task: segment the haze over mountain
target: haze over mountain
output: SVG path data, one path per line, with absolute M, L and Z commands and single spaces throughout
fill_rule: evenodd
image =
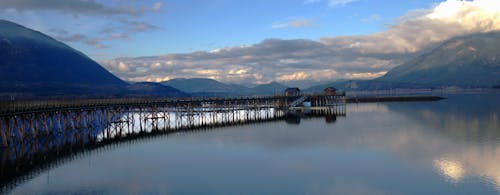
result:
M 472 87 L 490 87 L 500 84 L 500 32 L 491 32 L 454 38 L 445 42 L 441 45 L 433 50 L 392 69 L 386 75 L 374 80 L 379 81 L 419 84 L 430 86 L 449 86 Z
M 258 85 L 254 87 L 248 87 L 241 85 L 233 84 L 229 84 L 223 83 L 213 79 L 199 78 L 193 78 L 189 79 L 183 78 L 176 78 L 161 83 L 187 92 L 194 94 L 192 95 L 196 95 L 205 96 L 203 95 L 212 96 L 239 95 L 269 95 L 283 92 L 286 88 L 288 87 L 284 85 L 276 82 L 272 82 L 267 84 Z
M 123 96 L 142 96 L 151 97 L 172 96 L 177 97 L 190 96 L 190 94 L 170 86 L 163 85 L 159 83 L 149 82 L 137 82 L 139 83 L 134 83 L 128 86 L 126 92 Z
M 145 95 L 150 93 L 151 87 L 146 85 L 133 85 L 131 86 L 109 72 L 100 65 L 82 53 L 50 37 L 39 32 L 5 20 L 0 20 L 0 96 L 11 96 L 14 94 L 23 94 L 24 97 L 28 95 L 61 96 L 81 95 L 85 96 L 134 95 Z M 186 94 L 168 87 L 161 86 L 155 86 L 154 89 L 159 90 L 152 94 L 171 95 L 184 95 Z M 140 87 L 145 87 L 148 89 L 142 92 Z
M 243 86 L 234 84 L 226 84 L 212 79 L 202 78 L 193 78 L 191 79 L 180 78 L 176 79 L 172 79 L 161 83 L 165 85 L 171 86 L 180 90 L 190 93 L 195 94 L 218 95 L 227 95 L 240 93 L 247 90 L 247 88 Z
M 500 48 L 500 32 L 491 32 L 489 33 L 482 33 L 453 38 L 444 42 L 436 47 L 405 63 L 392 69 L 384 76 L 371 80 L 344 80 L 311 87 L 306 91 L 320 91 L 328 86 L 333 86 L 345 90 L 375 90 L 400 89 L 439 88 L 451 87 L 470 88 L 491 88 L 500 84 L 500 54 L 498 51 Z

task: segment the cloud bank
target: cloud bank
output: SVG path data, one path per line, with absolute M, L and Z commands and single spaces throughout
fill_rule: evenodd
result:
M 325 37 L 320 40 L 329 46 L 348 49 L 361 53 L 411 53 L 416 52 L 431 44 L 443 41 L 452 37 L 475 33 L 500 30 L 500 1 L 494 0 L 483 0 L 467 1 L 449 0 L 439 4 L 433 8 L 428 10 L 421 10 L 413 11 L 400 18 L 398 22 L 390 27 L 387 31 L 363 36 L 335 37 Z
M 120 58 L 103 62 L 104 66 L 125 80 L 138 81 L 161 81 L 176 78 L 186 78 L 199 77 L 216 79 L 224 82 L 247 83 L 266 83 L 272 81 L 288 82 L 297 81 L 330 81 L 338 79 L 368 79 L 382 76 L 390 69 L 412 57 L 416 52 L 453 37 L 475 33 L 500 30 L 500 1 L 494 0 L 461 1 L 449 0 L 435 6 L 430 9 L 413 11 L 402 17 L 385 31 L 367 35 L 335 37 L 323 37 L 320 41 L 308 40 L 291 40 L 269 39 L 253 45 L 231 47 L 218 49 L 208 52 L 197 52 L 181 54 L 169 54 L 161 56 L 130 58 Z

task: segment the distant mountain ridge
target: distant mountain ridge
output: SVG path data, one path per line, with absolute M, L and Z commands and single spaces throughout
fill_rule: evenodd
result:
M 229 84 L 223 83 L 213 79 L 201 78 L 176 78 L 161 83 L 195 95 L 202 96 L 220 96 L 243 95 L 270 95 L 278 93 L 282 93 L 288 86 L 275 82 L 270 82 L 272 83 L 258 85 L 254 87 L 247 87 L 242 85 L 234 84 Z
M 0 99 L 13 95 L 22 97 L 37 96 L 107 97 L 142 96 L 186 96 L 191 94 L 199 96 L 229 96 L 252 95 L 269 95 L 282 93 L 288 86 L 275 82 L 248 87 L 243 85 L 223 83 L 212 79 L 201 78 L 183 79 L 173 79 L 160 84 L 144 82 L 138 83 L 127 83 L 115 76 L 84 54 L 48 36 L 20 25 L 4 20 L 0 20 Z M 411 89 L 457 87 L 468 88 L 500 88 L 500 32 L 491 32 L 453 38 L 443 43 L 413 59 L 391 70 L 385 75 L 379 78 L 371 80 L 345 80 L 315 86 L 302 90 L 308 92 L 321 92 L 324 88 L 332 86 L 344 91 L 361 90 Z
M 128 86 L 127 87 L 127 92 L 126 96 L 144 96 L 155 97 L 168 96 L 181 97 L 190 96 L 190 94 L 172 87 L 163 85 L 159 83 L 149 82 L 137 82 L 139 83 L 134 83 Z
M 383 76 L 372 80 L 347 80 L 332 82 L 327 84 L 310 87 L 305 91 L 320 91 L 328 86 L 333 86 L 339 89 L 349 91 L 378 90 L 403 89 L 431 89 L 452 87 L 465 88 L 492 88 L 500 86 L 500 32 L 492 32 L 488 33 L 481 33 L 460 37 L 456 37 L 446 41 L 432 49 L 399 66 L 395 67 Z
M 243 86 L 234 84 L 226 84 L 212 79 L 204 78 L 193 78 L 189 79 L 183 78 L 176 78 L 178 79 L 173 79 L 160 83 L 166 85 L 191 93 L 205 93 L 222 94 L 220 95 L 227 94 L 231 94 L 243 91 L 245 91 L 247 88 Z
M 386 75 L 374 80 L 389 82 L 418 84 L 432 86 L 454 86 L 470 88 L 481 87 L 490 87 L 500 84 L 500 32 L 475 34 L 463 37 L 456 37 L 445 42 L 431 51 L 392 69 Z

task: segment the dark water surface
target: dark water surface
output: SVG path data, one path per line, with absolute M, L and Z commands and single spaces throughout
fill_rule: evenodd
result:
M 372 103 L 347 105 L 347 117 L 328 118 L 306 118 L 213 129 L 205 132 L 190 132 L 145 139 L 96 150 L 54 167 L 20 184 L 9 193 L 16 194 L 65 194 L 69 193 L 142 194 L 429 194 L 500 194 L 500 94 L 468 94 L 464 95 L 448 95 L 449 99 L 437 102 L 423 103 Z

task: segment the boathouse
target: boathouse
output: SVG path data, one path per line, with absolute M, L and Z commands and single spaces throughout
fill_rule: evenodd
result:
M 285 96 L 296 96 L 300 95 L 300 89 L 295 87 L 296 88 L 287 88 L 285 91 Z
M 327 95 L 335 95 L 337 91 L 337 89 L 333 87 L 328 87 L 324 89 L 324 94 Z

